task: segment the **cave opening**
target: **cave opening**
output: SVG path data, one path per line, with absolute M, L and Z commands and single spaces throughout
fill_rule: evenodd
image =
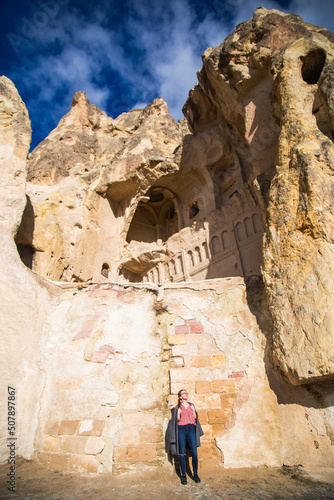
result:
M 309 84 L 316 84 L 319 79 L 325 63 L 326 57 L 324 50 L 319 48 L 309 51 L 307 55 L 301 57 L 302 62 L 302 66 L 301 71 L 303 80 Z
M 165 242 L 170 236 L 179 231 L 179 227 L 178 206 L 176 198 L 172 192 L 168 189 L 163 187 L 153 187 L 147 194 L 148 200 L 139 202 L 135 213 L 130 225 L 127 235 L 126 241 L 129 243 L 133 241 L 147 243 Z

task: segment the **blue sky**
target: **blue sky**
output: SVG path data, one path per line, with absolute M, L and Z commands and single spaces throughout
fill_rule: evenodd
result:
M 183 118 L 182 107 L 190 90 L 197 81 L 196 73 L 201 66 L 201 55 L 206 48 L 221 44 L 227 35 L 234 30 L 237 24 L 250 18 L 259 5 L 301 15 L 306 21 L 334 31 L 334 2 L 330 0 L 261 0 L 194 0 L 91 0 L 0 0 L 0 72 L 13 80 L 28 109 L 33 129 L 32 149 L 57 125 L 62 116 L 69 111 L 74 91 L 85 90 L 89 100 L 114 118 L 123 112 L 136 107 L 143 107 L 157 97 L 163 97 L 167 102 L 171 114 L 176 120 Z

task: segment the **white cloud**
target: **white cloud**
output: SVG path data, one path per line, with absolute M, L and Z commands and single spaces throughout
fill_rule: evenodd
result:
M 171 115 L 178 119 L 183 118 L 182 108 L 190 90 L 197 81 L 196 73 L 200 68 L 202 64 L 200 56 L 206 47 L 222 43 L 227 33 L 219 19 L 212 15 L 207 15 L 199 25 L 196 21 L 195 14 L 188 0 L 173 0 L 164 4 L 158 2 L 153 5 L 149 4 L 146 9 L 143 3 L 139 3 L 132 19 L 128 21 L 128 31 L 134 34 L 137 41 L 145 52 L 145 63 L 155 81 L 158 95 L 166 100 Z M 146 11 L 152 7 L 151 15 Z
M 137 102 L 137 106 L 141 106 L 157 97 L 163 97 L 167 102 L 171 115 L 178 119 L 183 117 L 182 108 L 190 90 L 197 81 L 196 73 L 202 66 L 201 55 L 207 47 L 220 45 L 231 31 L 231 26 L 250 19 L 258 6 L 258 0 L 211 0 L 211 12 L 207 8 L 207 4 L 194 3 L 190 0 L 170 0 L 166 2 L 154 0 L 134 0 L 123 10 L 122 18 L 117 17 L 120 13 L 115 2 L 96 0 L 88 17 L 80 11 L 65 7 L 44 26 L 36 30 L 27 47 L 28 57 L 22 58 L 16 73 L 32 97 L 27 104 L 34 114 L 42 104 L 44 114 L 48 114 L 51 127 L 69 110 L 73 93 L 84 89 L 90 101 L 114 116 L 123 111 L 125 102 Z M 288 11 L 302 16 L 306 21 L 333 29 L 334 17 L 334 2 L 327 0 L 315 1 L 292 0 Z M 265 8 L 283 10 L 275 0 L 261 0 Z M 194 6 L 201 9 L 202 22 L 198 21 Z M 229 28 L 225 19 L 229 15 Z M 49 102 L 48 110 L 44 102 Z

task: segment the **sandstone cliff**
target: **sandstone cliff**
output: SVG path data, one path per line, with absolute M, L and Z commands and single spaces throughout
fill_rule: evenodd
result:
M 201 134 L 214 122 L 230 127 L 236 150 L 243 161 L 245 175 L 253 193 L 263 207 L 266 219 L 262 269 L 274 324 L 273 337 L 273 359 L 276 366 L 280 367 L 293 383 L 298 384 L 324 377 L 333 377 L 334 372 L 333 243 L 333 170 L 334 166 L 332 69 L 333 65 L 334 35 L 326 30 L 304 23 L 300 17 L 259 8 L 250 21 L 241 24 L 220 47 L 207 50 L 203 57 L 203 69 L 198 73 L 199 84 L 191 93 L 185 107 L 186 116 L 194 132 Z
M 334 376 L 333 275 L 333 99 L 332 94 L 333 34 L 304 22 L 298 17 L 260 8 L 250 21 L 241 24 L 219 47 L 206 50 L 197 86 L 191 90 L 184 111 L 187 121 L 175 123 L 162 99 L 113 119 L 90 103 L 82 91 L 75 94 L 70 112 L 26 160 L 31 135 L 27 111 L 11 81 L 1 78 L 1 154 L 5 171 L 2 187 L 0 235 L 2 241 L 1 264 L 6 284 L 1 291 L 2 346 L 6 381 L 18 389 L 23 416 L 18 431 L 22 456 L 33 456 L 57 469 L 96 472 L 104 470 L 121 471 L 167 463 L 162 443 L 169 413 L 181 386 L 191 391 L 205 429 L 200 467 L 218 462 L 226 467 L 304 463 L 334 466 L 332 448 L 334 434 L 332 381 Z M 6 428 L 1 431 L 1 457 L 6 460 Z M 8 400 L 1 398 L 1 406 L 4 411 Z
M 29 156 L 27 193 L 29 201 L 16 241 L 24 261 L 39 273 L 54 280 L 86 281 L 107 276 L 115 280 L 165 282 L 263 274 L 274 324 L 272 360 L 296 384 L 333 376 L 334 323 L 332 302 L 333 290 L 333 98 L 332 93 L 333 33 L 303 22 L 300 17 L 259 8 L 250 21 L 243 23 L 218 47 L 207 50 L 203 56 L 203 67 L 198 74 L 199 84 L 191 90 L 184 111 L 192 134 L 183 122 L 174 123 L 163 100 L 157 99 L 144 110 L 134 110 L 113 120 L 89 102 L 81 91 L 74 96 L 71 110 L 60 122 L 58 126 Z
M 27 457 L 33 453 L 34 432 L 38 421 L 39 402 L 45 380 L 45 374 L 40 367 L 40 351 L 39 344 L 43 327 L 47 322 L 46 311 L 50 310 L 51 299 L 48 286 L 40 287 L 41 278 L 30 271 L 21 261 L 15 245 L 14 238 L 19 226 L 26 203 L 26 160 L 31 138 L 31 128 L 27 110 L 14 85 L 7 77 L 0 77 L 0 149 L 1 171 L 0 222 L 0 264 L 3 283 L 0 292 L 0 320 L 1 324 L 0 345 L 2 356 L 1 367 L 2 393 L 0 401 L 1 414 L 5 416 L 0 424 L 0 452 L 2 459 L 7 461 L 9 456 L 8 439 L 9 435 L 8 422 L 8 387 L 14 387 L 16 394 L 15 402 L 18 409 L 18 390 L 20 394 L 19 403 L 22 412 L 18 429 L 19 412 L 14 414 L 14 426 L 17 432 L 15 436 L 20 442 L 20 454 Z

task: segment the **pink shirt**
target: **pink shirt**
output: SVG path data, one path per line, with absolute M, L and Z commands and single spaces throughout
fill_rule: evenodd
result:
M 194 413 L 192 407 L 193 406 L 189 404 L 188 408 L 185 408 L 182 404 L 181 407 L 181 416 L 179 422 L 178 420 L 178 425 L 182 425 L 181 426 L 190 424 L 195 425 L 196 425 L 196 418 L 194 417 Z

